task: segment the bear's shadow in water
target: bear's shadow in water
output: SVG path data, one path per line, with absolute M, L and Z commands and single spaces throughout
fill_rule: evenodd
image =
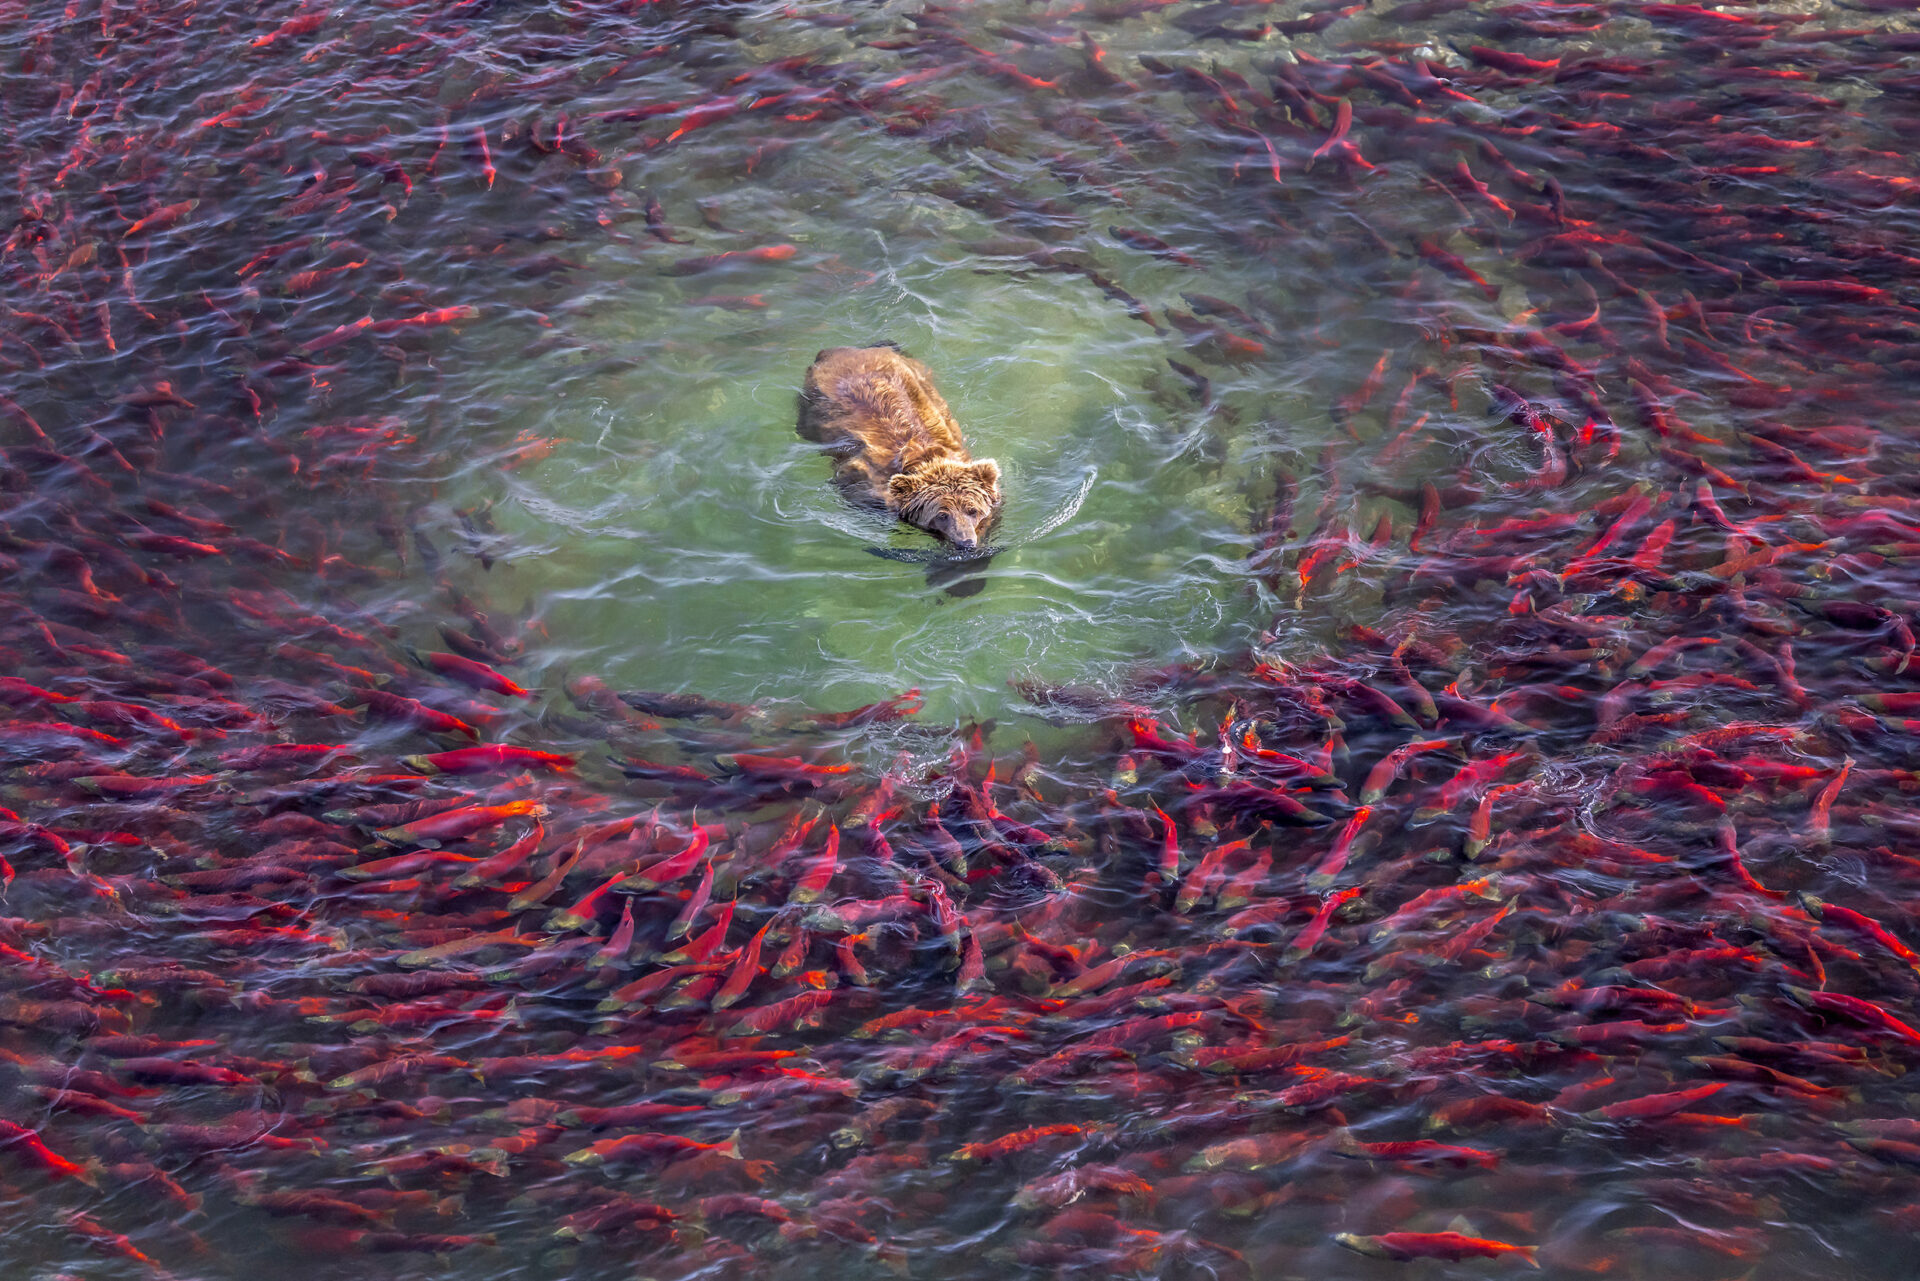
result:
M 994 555 L 1008 549 L 1003 546 L 983 547 L 969 553 L 955 554 L 945 548 L 915 549 L 869 546 L 865 549 L 871 554 L 884 559 L 924 565 L 928 587 L 943 589 L 948 596 L 970 597 L 982 591 L 986 584 L 985 570 Z

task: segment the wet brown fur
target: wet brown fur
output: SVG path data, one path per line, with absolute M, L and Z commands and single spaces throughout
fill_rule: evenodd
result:
M 823 349 L 808 369 L 800 398 L 799 435 L 824 445 L 835 462 L 835 479 L 853 500 L 883 508 L 908 522 L 964 547 L 975 546 L 992 522 L 1002 501 L 996 462 L 971 459 L 953 414 L 933 384 L 928 367 L 891 346 Z

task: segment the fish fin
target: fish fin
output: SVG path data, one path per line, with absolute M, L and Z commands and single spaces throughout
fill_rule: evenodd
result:
M 739 1144 L 742 1129 L 736 1128 L 720 1150 L 722 1154 L 736 1160 L 743 1159 Z
M 1458 1233 L 1465 1236 L 1478 1236 L 1477 1231 L 1463 1213 L 1456 1216 L 1447 1223 L 1444 1230 Z

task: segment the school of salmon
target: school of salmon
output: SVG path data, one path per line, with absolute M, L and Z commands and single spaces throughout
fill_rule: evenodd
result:
M 662 1278 L 835 1275 L 1392 1276 L 1405 1267 L 1629 1277 L 1895 1275 L 1920 1218 L 1920 895 L 1920 657 L 1919 169 L 1920 41 L 1905 0 L 1819 10 L 1595 0 L 1328 6 L 1065 0 L 989 21 L 940 4 L 895 12 L 617 0 L 204 7 L 195 0 L 0 2 L 0 156 L 11 198 L 0 231 L 0 506 L 4 903 L 0 920 L 0 1160 L 11 1275 L 362 1277 L 370 1264 Z M 748 310 L 813 264 L 803 249 L 700 233 L 640 187 L 691 134 L 726 130 L 752 156 L 855 130 L 1047 157 L 1056 186 L 946 185 L 933 192 L 995 224 L 1000 268 L 1083 277 L 1165 342 L 1169 395 L 1199 412 L 1305 345 L 1348 340 L 1348 315 L 1127 283 L 1144 269 L 1314 252 L 1368 262 L 1372 372 L 1326 395 L 1339 444 L 1262 482 L 1246 546 L 1247 590 L 1269 593 L 1276 622 L 1233 663 L 1166 665 L 1117 688 L 1013 682 L 1031 712 L 1082 728 L 1055 759 L 982 726 L 916 722 L 913 693 L 849 711 L 614 688 L 585 672 L 530 690 L 514 667 L 530 637 L 457 589 L 382 497 L 459 445 L 431 411 L 433 381 L 476 332 L 541 342 L 556 243 L 651 236 L 662 270 L 755 291 L 690 301 Z M 537 182 L 566 198 L 539 234 L 412 245 L 407 210 Z M 1220 220 L 1184 245 L 1127 224 L 1176 150 L 1213 185 L 1171 194 Z M 462 298 L 411 284 L 408 254 L 460 255 L 523 292 Z M 1283 643 L 1298 613 L 1334 614 L 1340 638 L 1310 654 Z M 329 116 L 371 98 L 394 125 L 337 133 Z M 849 749 L 879 738 L 901 755 L 875 777 Z M 228 212 L 236 191 L 278 202 L 264 223 Z M 554 442 L 525 439 L 499 465 L 535 463 Z M 756 59 L 775 32 L 816 51 Z M 230 484 L 187 464 L 230 459 Z

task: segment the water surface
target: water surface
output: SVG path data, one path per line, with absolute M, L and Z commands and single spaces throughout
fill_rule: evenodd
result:
M 906 1276 L 1355 1277 L 1542 1269 L 1548 1276 L 1898 1277 L 1915 1210 L 1912 744 L 1915 671 L 1913 113 L 1919 44 L 1899 8 L 1415 4 L 1392 7 L 398 4 L 375 11 L 81 3 L 0 29 L 8 205 L 1 366 L 6 913 L 0 1019 L 9 1267 L 24 1276 Z M 800 378 L 817 349 L 883 340 L 924 358 L 1008 497 L 991 558 L 953 567 L 928 537 L 847 505 L 793 425 Z M 578 758 L 429 776 L 419 759 L 478 741 Z

